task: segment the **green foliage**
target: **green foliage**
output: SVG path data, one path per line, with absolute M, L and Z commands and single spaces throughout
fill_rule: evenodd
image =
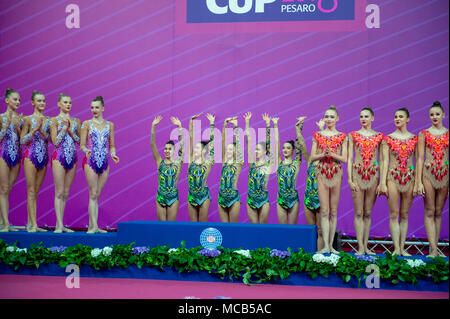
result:
M 342 252 L 334 258 L 338 260 L 334 263 L 318 261 L 317 255 L 306 253 L 301 249 L 295 252 L 290 251 L 290 256 L 283 258 L 271 255 L 271 248 L 260 248 L 242 253 L 238 250 L 219 247 L 221 254 L 216 257 L 207 257 L 198 253 L 202 247 L 186 248 L 184 241 L 179 248 L 171 250 L 169 246 L 141 247 L 142 251 L 135 251 L 134 243 L 126 245 L 113 245 L 103 249 L 95 249 L 81 244 L 56 251 L 45 247 L 40 243 L 27 249 L 18 249 L 15 243 L 12 247 L 0 239 L 0 264 L 5 264 L 17 271 L 23 267 L 34 267 L 38 268 L 43 264 L 57 264 L 64 269 L 68 264 L 87 265 L 97 270 L 108 269 L 115 267 L 125 269 L 133 265 L 139 268 L 148 267 L 154 267 L 162 271 L 173 269 L 180 273 L 205 271 L 222 279 L 240 280 L 248 285 L 255 283 L 270 282 L 287 279 L 293 273 L 306 273 L 313 279 L 319 276 L 327 278 L 331 274 L 337 275 L 345 282 L 350 282 L 352 278 L 360 282 L 370 274 L 365 272 L 370 261 L 359 259 L 347 253 Z M 384 258 L 378 258 L 372 263 L 378 267 L 380 279 L 390 281 L 395 284 L 401 282 L 417 284 L 419 279 L 431 280 L 435 283 L 448 281 L 449 275 L 449 262 L 441 258 L 431 259 L 417 267 L 413 267 L 405 260 L 387 253 Z

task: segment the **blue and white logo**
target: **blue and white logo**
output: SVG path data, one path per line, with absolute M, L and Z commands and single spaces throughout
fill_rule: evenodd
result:
M 212 250 L 215 249 L 222 244 L 223 237 L 222 236 L 221 232 L 215 228 L 210 228 L 203 230 L 200 236 L 200 242 L 203 248 Z

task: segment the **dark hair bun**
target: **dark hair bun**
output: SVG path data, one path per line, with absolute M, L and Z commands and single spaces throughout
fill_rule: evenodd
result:
M 15 92 L 13 89 L 9 88 L 7 88 L 5 94 L 5 99 L 9 97 L 9 95 Z

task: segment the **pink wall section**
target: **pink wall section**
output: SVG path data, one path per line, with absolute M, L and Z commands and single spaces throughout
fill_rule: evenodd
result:
M 67 29 L 65 7 L 72 2 L 47 0 L 33 1 L 1 0 L 0 7 L 0 93 L 11 87 L 20 93 L 22 101 L 19 111 L 27 115 L 33 112 L 30 100 L 33 89 L 45 93 L 47 103 L 46 114 L 52 117 L 58 115 L 57 96 L 62 92 L 71 96 L 73 103 L 72 116 L 85 120 L 90 118 L 90 102 L 96 95 L 102 95 L 106 102 L 104 117 L 115 123 L 117 151 L 121 162 L 117 165 L 112 163 L 108 182 L 100 198 L 99 226 L 116 227 L 118 222 L 132 220 L 156 220 L 155 204 L 157 184 L 156 166 L 150 151 L 150 129 L 153 118 L 159 114 L 165 118 L 157 128 L 157 144 L 161 151 L 173 128 L 169 116 L 178 116 L 187 129 L 190 116 L 202 112 L 216 114 L 217 129 L 221 130 L 224 118 L 238 115 L 240 128 L 244 126 L 243 113 L 253 111 L 251 124 L 255 129 L 264 127 L 261 115 L 265 112 L 278 117 L 282 141 L 295 138 L 295 116 L 308 115 L 303 132 L 309 148 L 315 125 L 330 104 L 336 105 L 341 115 L 336 129 L 347 133 L 359 129 L 359 110 L 369 104 L 375 111 L 374 129 L 388 134 L 394 131 L 393 115 L 396 108 L 407 107 L 411 111 L 410 131 L 417 134 L 420 130 L 429 127 L 428 107 L 438 99 L 448 112 L 449 71 L 448 28 L 448 1 L 406 1 L 383 0 L 367 1 L 381 6 L 381 28 L 347 32 L 331 32 L 185 33 L 177 32 L 176 1 L 74 0 L 81 10 L 80 29 Z M 80 164 L 66 207 L 65 224 L 75 227 L 84 227 L 88 222 L 88 188 Z M 38 224 L 55 226 L 53 176 L 49 168 L 38 198 Z M 10 197 L 10 220 L 15 225 L 24 225 L 26 221 L 26 184 L 22 169 Z M 338 214 L 338 229 L 353 235 L 353 205 L 345 176 Z M 384 236 L 389 234 L 387 202 L 381 197 L 375 204 L 371 235 Z M 423 200 L 416 198 L 411 209 L 409 236 L 425 237 Z M 208 179 L 212 200 L 209 215 L 209 221 L 219 221 L 217 201 L 221 164 L 217 162 Z M 185 162 L 179 179 L 180 205 L 178 220 L 187 222 L 187 162 Z M 274 173 L 268 182 L 271 207 L 269 223 L 277 223 L 276 210 L 277 182 Z M 242 170 L 238 186 L 244 204 L 247 198 L 248 168 L 247 163 Z M 302 201 L 305 187 L 306 165 L 302 164 L 297 186 Z M 442 237 L 448 238 L 448 202 L 444 211 Z M 248 222 L 245 205 L 242 205 L 239 221 Z M 208 121 L 202 117 L 202 129 L 208 128 Z M 306 223 L 302 208 L 299 223 Z M 0 113 L 6 111 L 2 102 Z M 217 154 L 221 148 L 217 140 Z

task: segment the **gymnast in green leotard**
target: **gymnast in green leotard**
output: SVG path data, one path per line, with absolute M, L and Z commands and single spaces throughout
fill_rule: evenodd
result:
M 164 160 L 160 155 L 157 148 L 155 140 L 155 127 L 162 120 L 162 116 L 157 116 L 152 123 L 151 136 L 151 147 L 154 158 L 158 168 L 158 174 L 159 186 L 157 192 L 156 207 L 158 220 L 163 221 L 175 221 L 177 216 L 179 205 L 178 189 L 177 186 L 179 174 L 184 160 L 184 144 L 183 131 L 180 120 L 174 117 L 171 118 L 172 123 L 178 127 L 179 133 L 179 147 L 178 156 L 174 159 L 175 145 L 174 141 L 168 141 L 164 147 Z
M 296 183 L 298 174 L 302 160 L 302 154 L 305 143 L 301 132 L 305 117 L 297 118 L 296 129 L 296 141 L 289 141 L 284 143 L 281 150 L 281 147 L 278 129 L 278 118 L 272 118 L 275 132 L 276 146 L 276 156 L 278 191 L 277 211 L 278 219 L 280 224 L 297 224 L 297 220 L 299 211 L 299 199 L 298 192 L 296 188 Z M 280 154 L 280 148 L 284 158 L 284 161 Z M 293 160 L 292 157 L 295 149 L 295 157 Z
M 317 225 L 317 232 L 318 236 L 317 241 L 317 246 L 318 250 L 322 249 L 324 244 L 323 243 L 321 227 L 320 222 L 320 203 L 318 193 L 316 170 L 317 162 L 310 162 L 310 154 L 305 146 L 303 153 L 304 158 L 308 164 L 306 185 L 305 189 L 304 198 L 304 209 L 306 221 L 308 225 Z M 325 124 L 323 118 L 316 124 L 321 132 Z
M 247 211 L 249 219 L 251 223 L 267 223 L 268 219 L 270 206 L 267 188 L 268 179 L 274 166 L 274 161 L 272 153 L 270 151 L 270 124 L 271 120 L 267 113 L 263 114 L 263 119 L 266 125 L 266 142 L 261 142 L 256 145 L 255 154 L 250 150 L 251 142 L 251 137 L 249 123 L 252 116 L 252 112 L 248 112 L 244 115 L 245 121 L 245 139 L 247 147 L 248 160 L 251 165 L 249 172 L 249 185 L 247 205 Z
M 233 222 L 237 224 L 240 210 L 240 196 L 236 186 L 243 164 L 243 157 L 240 144 L 239 131 L 237 123 L 237 117 L 232 117 L 225 120 L 222 131 L 222 160 L 223 164 L 222 169 L 218 201 L 219 205 L 218 208 L 220 217 L 222 222 Z M 226 146 L 226 130 L 228 122 L 233 125 L 234 138 L 234 142 Z
M 211 199 L 209 189 L 206 182 L 208 176 L 214 163 L 214 122 L 215 118 L 212 114 L 207 114 L 207 117 L 210 123 L 210 137 L 209 141 L 203 141 L 196 144 L 194 149 L 193 140 L 193 120 L 199 117 L 201 114 L 193 116 L 190 120 L 189 129 L 190 138 L 189 151 L 188 184 L 189 186 L 188 203 L 188 207 L 190 220 L 193 221 L 208 222 L 208 212 Z

